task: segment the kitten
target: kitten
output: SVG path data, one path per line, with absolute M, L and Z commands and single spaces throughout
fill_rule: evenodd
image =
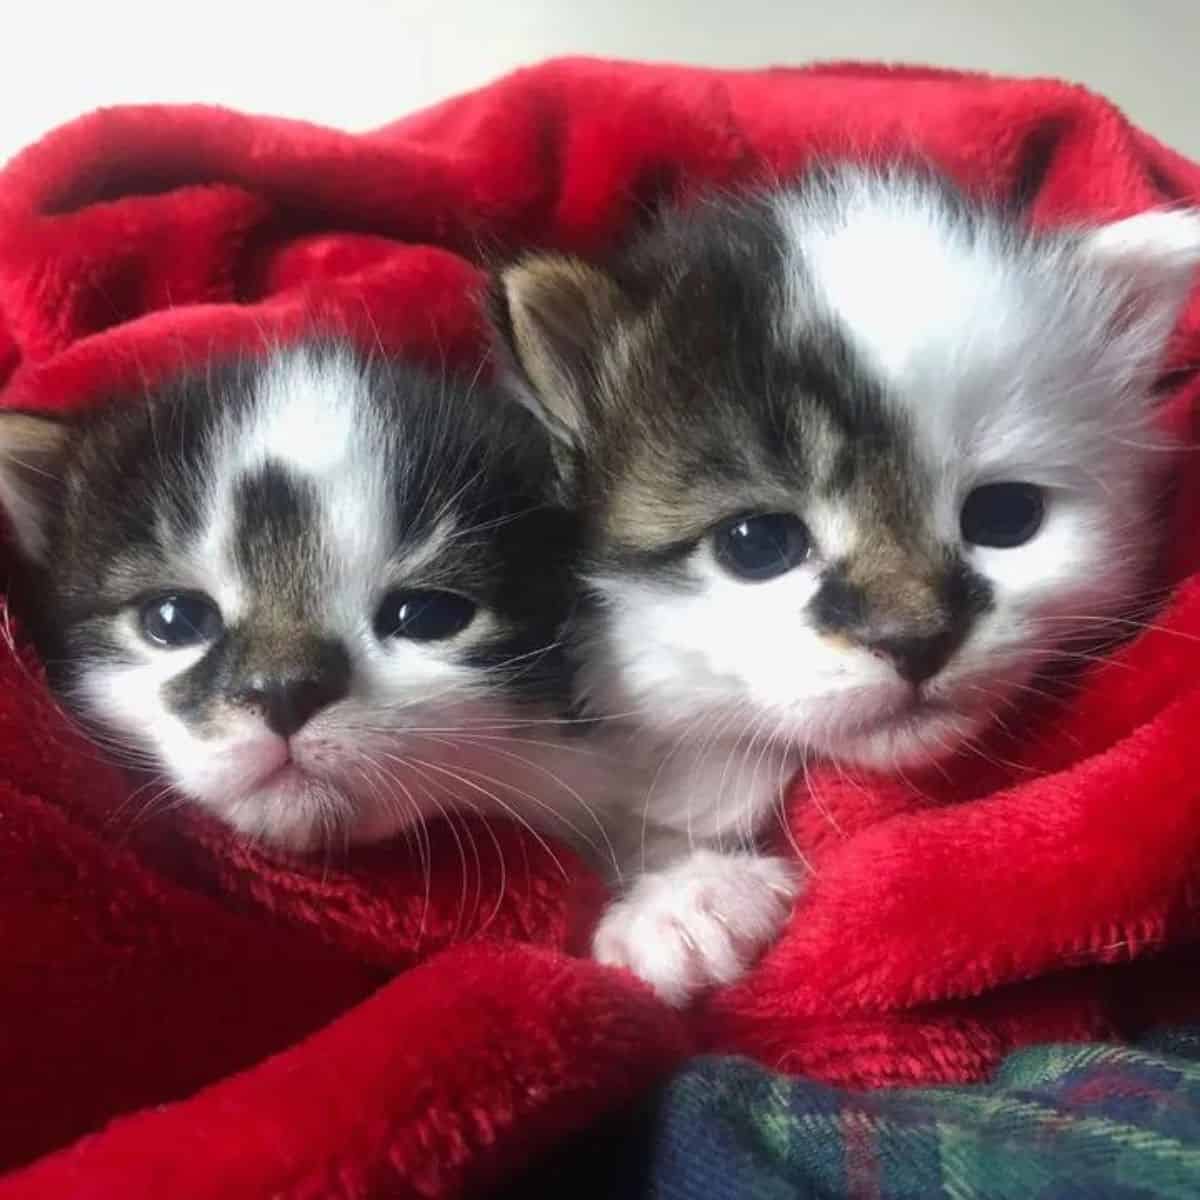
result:
M 289 851 L 382 838 L 455 805 L 500 812 L 593 842 L 583 805 L 599 768 L 555 733 L 568 689 L 558 634 L 570 601 L 567 566 L 575 533 L 573 516 L 553 499 L 554 470 L 545 435 L 531 416 L 508 399 L 397 365 L 365 360 L 335 341 L 278 351 L 259 362 L 235 361 L 176 381 L 147 402 L 115 403 L 66 421 L 0 412 L 0 502 L 26 560 L 40 566 L 38 639 L 58 690 L 87 723 L 238 831 Z
M 705 985 L 734 978 L 780 926 L 794 885 L 782 863 L 749 848 L 789 773 L 809 757 L 886 770 L 922 767 L 977 736 L 1069 639 L 1137 598 L 1156 538 L 1152 513 L 1164 447 L 1152 431 L 1152 382 L 1200 257 L 1200 213 L 1156 211 L 1092 229 L 1039 233 L 920 170 L 839 166 L 756 196 L 716 200 L 668 216 L 605 269 L 553 253 L 530 256 L 503 272 L 494 289 L 494 313 L 512 385 L 552 432 L 584 517 L 585 577 L 593 597 L 575 632 L 583 701 L 596 714 L 628 714 L 641 754 L 660 765 L 657 780 L 629 820 L 648 848 L 647 871 L 605 916 L 594 942 L 599 958 L 628 965 L 678 1002 Z

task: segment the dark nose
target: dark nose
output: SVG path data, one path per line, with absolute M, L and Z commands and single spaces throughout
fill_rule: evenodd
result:
M 950 630 L 933 635 L 925 636 L 905 636 L 876 639 L 866 642 L 869 649 L 890 659 L 899 675 L 912 685 L 918 685 L 938 674 L 952 656 L 963 640 L 961 632 Z
M 335 651 L 323 652 L 318 663 L 290 670 L 257 673 L 246 679 L 236 695 L 239 701 L 260 710 L 268 727 L 281 737 L 292 737 L 318 712 L 348 695 L 351 665 L 343 649 Z

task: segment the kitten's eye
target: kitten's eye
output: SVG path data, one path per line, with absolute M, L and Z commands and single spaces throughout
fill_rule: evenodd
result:
M 175 593 L 157 597 L 143 605 L 140 611 L 140 626 L 144 637 L 150 642 L 160 647 L 179 648 L 210 643 L 220 637 L 224 628 L 220 613 L 214 602 L 202 593 Z
M 1036 485 L 1017 482 L 1002 482 L 978 487 L 969 494 L 963 506 L 960 519 L 962 536 L 967 542 L 981 546 L 999 548 L 1012 548 L 1026 543 L 1037 533 L 1044 519 L 1045 505 L 1043 490 Z
M 449 638 L 465 629 L 475 617 L 477 606 L 472 600 L 460 594 L 442 590 L 424 589 L 420 590 L 396 590 L 386 596 L 377 611 L 374 622 L 375 633 L 381 638 L 402 638 L 417 641 L 434 641 Z
M 799 518 L 787 513 L 766 513 L 740 517 L 717 529 L 713 535 L 713 547 L 717 560 L 726 571 L 741 579 L 756 581 L 769 579 L 785 573 L 805 561 L 811 550 L 811 539 L 806 526 Z

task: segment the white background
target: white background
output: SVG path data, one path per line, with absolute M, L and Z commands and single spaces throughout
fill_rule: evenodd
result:
M 737 66 L 848 57 L 927 62 L 1020 74 L 1052 74 L 1086 83 L 1122 105 L 1133 119 L 1180 150 L 1200 159 L 1200 0 L 884 0 L 808 3 L 789 0 L 330 0 L 317 4 L 299 0 L 193 0 L 185 5 L 167 0 L 17 0 L 0 8 L 0 160 L 63 120 L 102 104 L 147 101 L 200 101 L 314 120 L 352 129 L 366 129 L 512 68 L 550 55 L 580 53 Z

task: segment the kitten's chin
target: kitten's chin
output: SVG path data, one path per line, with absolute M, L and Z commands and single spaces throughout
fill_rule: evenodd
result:
M 193 797 L 200 804 L 216 814 L 241 835 L 268 848 L 289 854 L 303 855 L 334 847 L 345 847 L 384 840 L 401 831 L 417 818 L 407 818 L 398 806 L 385 805 L 378 796 L 361 795 L 345 781 L 313 774 L 291 761 L 271 773 L 240 797 Z
M 887 718 L 872 728 L 832 739 L 824 749 L 829 757 L 845 765 L 877 770 L 918 769 L 951 757 L 989 725 L 989 714 L 982 712 L 971 713 L 939 707 L 928 711 L 917 709 Z

